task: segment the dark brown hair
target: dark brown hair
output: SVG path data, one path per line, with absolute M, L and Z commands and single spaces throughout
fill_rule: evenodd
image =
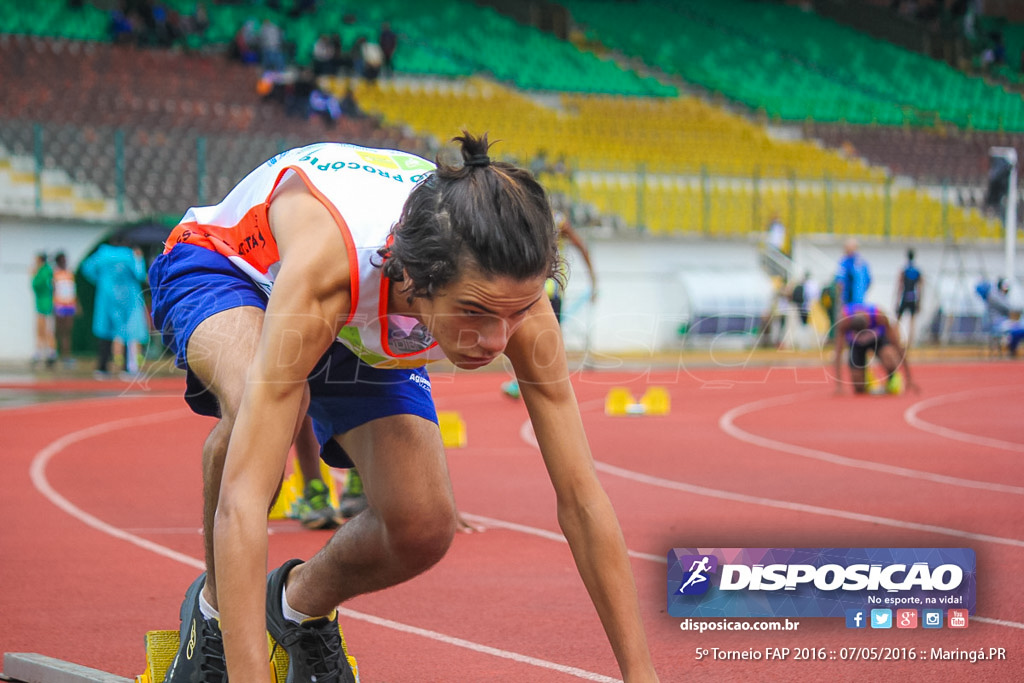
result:
M 548 199 L 543 188 L 528 171 L 509 163 L 489 159 L 487 133 L 478 138 L 465 131 L 452 140 L 461 144 L 462 165 L 450 165 L 437 158 L 437 168 L 410 193 L 398 223 L 392 228 L 390 244 L 379 250 L 384 275 L 395 282 L 410 281 L 410 297 L 432 297 L 440 289 L 457 279 L 465 267 L 477 267 L 484 275 L 498 275 L 523 280 L 539 276 L 556 276 L 559 270 L 556 232 Z

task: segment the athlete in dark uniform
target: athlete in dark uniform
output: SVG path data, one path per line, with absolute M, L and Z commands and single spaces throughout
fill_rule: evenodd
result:
M 886 390 L 890 393 L 899 393 L 899 370 L 902 366 L 906 388 L 917 388 L 912 384 L 910 369 L 905 350 L 901 343 L 898 328 L 892 320 L 872 304 L 850 304 L 843 307 L 842 315 L 836 325 L 834 367 L 836 382 L 836 393 L 842 393 L 843 387 L 841 368 L 844 349 L 849 346 L 848 362 L 851 383 L 856 393 L 866 393 L 868 389 L 867 369 L 873 358 L 878 360 L 886 370 Z
M 896 300 L 896 321 L 900 323 L 905 313 L 910 315 L 910 325 L 908 333 L 908 347 L 912 346 L 916 315 L 920 311 L 923 286 L 923 277 L 915 262 L 915 253 L 913 249 L 907 249 L 907 263 L 900 275 Z

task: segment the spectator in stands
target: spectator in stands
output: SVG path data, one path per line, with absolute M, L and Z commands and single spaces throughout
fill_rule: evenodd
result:
M 296 77 L 294 73 L 286 72 L 264 71 L 257 82 L 256 89 L 257 93 L 265 101 L 275 102 L 287 107 L 290 93 Z
M 327 90 L 320 87 L 317 82 L 309 94 L 309 113 L 320 115 L 327 128 L 333 128 L 336 123 L 343 115 L 341 104 L 337 98 Z
M 393 73 L 393 57 L 397 47 L 397 35 L 392 29 L 390 23 L 386 21 L 382 23 L 378 39 L 378 43 L 382 51 L 382 73 L 389 78 Z
M 261 66 L 266 70 L 283 71 L 287 65 L 284 44 L 284 37 L 281 28 L 268 17 L 264 19 L 260 26 L 258 36 L 258 42 Z
M 314 76 L 331 76 L 335 74 L 337 70 L 337 57 L 335 40 L 328 34 L 324 33 L 319 35 L 312 47 L 312 68 Z
M 350 82 L 346 87 L 344 94 L 340 101 L 340 105 L 342 114 L 347 117 L 357 119 L 366 118 L 368 115 L 361 108 L 356 98 L 354 90 Z
M 794 339 L 798 348 L 820 348 L 820 340 L 812 319 L 812 313 L 821 296 L 821 289 L 819 284 L 812 276 L 811 271 L 805 271 L 803 278 L 792 287 L 789 292 L 789 298 L 796 310 L 801 324 L 797 334 L 794 334 Z
M 923 277 L 915 262 L 915 253 L 913 249 L 907 249 L 907 261 L 899 277 L 896 294 L 896 322 L 901 322 L 904 314 L 909 314 L 908 340 L 907 345 L 908 349 L 913 346 L 916 316 L 920 310 L 923 290 Z
M 119 7 L 110 11 L 110 17 L 108 27 L 108 31 L 111 41 L 115 44 L 132 44 L 136 42 L 136 27 L 130 15 L 126 10 L 127 2 L 122 2 Z
M 378 43 L 366 40 L 361 44 L 360 53 L 360 75 L 368 82 L 375 82 L 380 75 L 384 59 L 383 51 Z
M 74 275 L 67 267 L 67 260 L 65 252 L 58 252 L 55 257 L 55 268 L 53 274 L 53 293 L 56 347 L 58 352 L 58 356 L 62 363 L 67 366 L 73 365 L 74 359 L 72 355 L 72 333 L 74 320 L 79 310 Z
M 871 283 L 871 274 L 867 261 L 859 254 L 859 245 L 856 239 L 850 237 L 844 244 L 844 257 L 840 260 L 835 278 L 837 295 L 837 305 L 858 304 L 864 303 L 865 297 Z
M 229 56 L 245 64 L 254 64 L 260 62 L 259 33 L 258 24 L 255 19 L 250 18 L 241 25 L 236 32 L 229 48 Z
M 359 35 L 353 42 L 349 52 L 351 58 L 353 75 L 358 76 L 362 76 L 364 64 L 363 46 L 367 41 L 366 35 Z
M 85 278 L 96 286 L 92 330 L 98 341 L 97 379 L 107 379 L 111 377 L 110 365 L 115 355 L 115 342 L 123 352 L 122 378 L 128 379 L 139 372 L 140 345 L 148 340 L 149 332 L 141 285 L 146 279 L 146 269 L 141 250 L 130 246 L 121 239 L 116 237 L 101 245 L 80 265 L 80 271 Z
M 873 359 L 879 361 L 886 373 L 884 390 L 889 393 L 900 393 L 902 388 L 899 370 L 902 366 L 905 387 L 916 391 L 917 387 L 912 383 L 909 362 L 906 356 L 906 349 L 902 346 L 898 326 L 874 304 L 859 304 L 844 305 L 835 330 L 834 371 L 837 394 L 843 393 L 842 364 L 845 348 L 849 347 L 847 362 L 854 393 L 862 394 L 869 390 L 868 370 Z
M 184 37 L 178 13 L 159 4 L 153 4 L 150 9 L 152 20 L 151 40 L 156 45 L 162 47 L 169 47 Z
M 53 275 L 53 270 L 46 252 L 38 252 L 36 262 L 31 279 L 31 286 L 34 296 L 36 314 L 35 323 L 35 347 L 32 359 L 33 365 L 45 363 L 47 367 L 52 367 L 56 360 L 56 352 L 54 336 L 53 297 L 54 290 Z
M 1021 306 L 1012 302 L 1010 294 L 1010 284 L 1007 278 L 999 278 L 994 287 L 988 282 L 982 282 L 976 288 L 977 292 L 986 303 L 989 329 L 991 335 L 1002 347 L 1003 343 L 1011 357 L 1015 357 L 1020 343 L 1024 338 L 1024 323 L 1021 319 Z
M 810 271 L 805 271 L 803 279 L 794 285 L 790 292 L 790 299 L 797 307 L 802 326 L 810 325 L 811 313 L 815 304 L 819 300 L 821 293 L 819 284 L 814 280 Z

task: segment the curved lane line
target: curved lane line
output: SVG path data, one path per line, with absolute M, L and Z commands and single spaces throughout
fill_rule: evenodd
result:
M 789 511 L 801 512 L 889 526 L 899 528 L 916 530 L 1024 548 L 1024 540 L 1005 538 L 931 525 L 922 524 L 858 513 L 714 489 L 663 478 L 630 470 L 594 460 L 596 470 L 618 477 L 658 487 L 704 496 L 748 504 L 766 506 Z M 520 438 L 533 447 L 539 448 L 529 420 L 527 419 L 520 428 Z
M 55 505 L 71 516 L 77 518 L 91 528 L 167 558 L 201 570 L 205 568 L 204 562 L 113 526 L 80 509 L 53 488 L 46 478 L 46 467 L 54 456 L 73 444 L 122 429 L 159 423 L 183 417 L 183 412 L 179 409 L 143 416 L 116 420 L 85 428 L 65 435 L 47 445 L 34 456 L 30 468 L 30 477 L 37 490 Z
M 1006 441 L 955 430 L 928 422 L 918 416 L 921 411 L 936 405 L 962 400 L 966 400 L 974 396 L 996 393 L 1015 393 L 1020 392 L 1020 386 L 1004 386 L 1002 387 L 990 387 L 983 389 L 975 389 L 953 394 L 949 394 L 920 401 L 910 406 L 904 413 L 904 419 L 911 426 L 931 434 L 968 443 L 972 445 L 983 446 L 1020 453 L 1024 453 L 1024 444 Z
M 996 544 L 1024 548 L 1024 541 L 1009 539 L 958 529 L 893 519 L 817 506 L 733 493 L 719 488 L 711 488 L 637 472 L 594 460 L 594 467 L 600 472 L 662 488 L 669 488 L 693 495 L 752 505 L 761 505 L 777 509 L 825 516 L 923 531 Z M 538 449 L 537 437 L 528 419 L 519 428 L 519 438 Z
M 682 483 L 636 472 L 597 461 L 593 461 L 597 470 L 611 475 L 641 483 L 688 493 L 748 504 L 766 506 L 789 511 L 802 512 L 900 528 L 929 532 L 1024 548 L 1024 541 L 991 536 L 931 525 L 922 524 L 826 508 L 735 493 Z M 464 513 L 467 518 L 486 525 L 521 530 L 529 528 L 481 516 Z M 528 419 L 519 429 L 521 440 L 535 448 L 539 447 Z M 977 616 L 973 620 L 1024 630 L 1024 623 Z M 566 539 L 560 534 L 540 529 L 534 529 L 528 532 L 541 537 L 566 543 Z M 666 564 L 668 558 L 629 550 L 629 556 Z
M 77 507 L 53 488 L 46 478 L 46 468 L 52 458 L 70 445 L 122 429 L 163 422 L 184 416 L 179 409 L 138 417 L 115 420 L 79 430 L 65 435 L 50 443 L 34 456 L 30 468 L 31 480 L 39 492 L 60 509 L 94 529 L 164 557 L 201 570 L 206 567 L 203 561 L 140 537 L 105 522 Z M 339 608 L 339 612 L 349 617 L 402 632 L 409 633 L 473 651 L 559 672 L 585 680 L 601 683 L 617 683 L 619 679 L 509 651 L 503 650 L 345 608 Z
M 1024 540 L 1006 538 L 943 527 L 823 507 L 713 489 L 671 480 L 632 471 L 605 463 L 595 462 L 596 468 L 600 471 L 625 479 L 663 488 L 740 503 L 765 506 L 783 510 L 813 514 L 855 521 L 957 537 L 1003 545 L 1024 548 Z
M 810 458 L 837 465 L 878 472 L 885 474 L 904 477 L 941 484 L 1016 495 L 1024 495 L 1024 487 L 967 479 L 881 463 L 856 459 L 816 449 L 804 447 L 752 434 L 736 426 L 735 419 L 743 415 L 767 408 L 794 403 L 809 395 L 809 392 L 764 399 L 736 407 L 723 414 L 719 421 L 719 427 L 727 434 L 739 440 L 758 446 L 802 457 Z M 819 396 L 821 392 L 813 392 Z

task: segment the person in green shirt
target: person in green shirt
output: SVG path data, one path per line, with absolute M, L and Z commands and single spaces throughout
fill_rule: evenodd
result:
M 31 281 L 32 288 L 35 300 L 36 318 L 35 333 L 35 348 L 32 359 L 33 365 L 43 362 L 49 367 L 53 366 L 56 360 L 56 353 L 54 331 L 53 302 L 53 271 L 45 252 L 37 253 L 35 268 Z

